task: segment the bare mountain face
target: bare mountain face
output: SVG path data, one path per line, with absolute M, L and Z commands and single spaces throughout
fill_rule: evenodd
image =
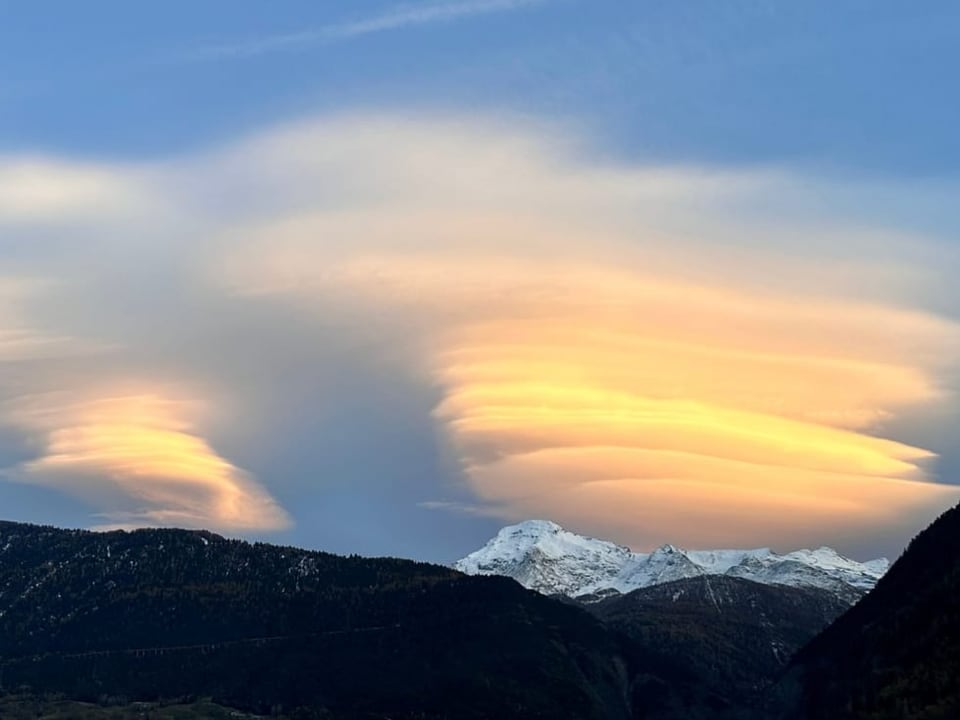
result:
M 526 587 L 545 594 L 587 599 L 625 593 L 682 579 L 722 576 L 745 579 L 761 584 L 826 590 L 848 605 L 852 605 L 874 586 L 890 565 L 885 558 L 862 563 L 843 557 L 829 547 L 778 554 L 767 548 L 744 550 L 686 550 L 667 544 L 650 553 L 637 553 L 617 544 L 572 533 L 551 521 L 531 520 L 504 528 L 481 549 L 454 563 L 456 569 L 471 575 L 501 575 L 513 578 Z

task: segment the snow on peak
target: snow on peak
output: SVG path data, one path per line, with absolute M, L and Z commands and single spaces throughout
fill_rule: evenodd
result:
M 600 579 L 608 579 L 617 574 L 632 553 L 629 549 L 606 541 L 585 537 L 565 530 L 555 523 L 543 520 L 531 520 L 504 528 L 481 549 L 455 563 L 455 568 L 468 574 L 489 574 L 513 577 L 527 587 L 549 594 L 578 594 L 579 589 Z
M 827 589 L 850 603 L 873 587 L 890 565 L 885 558 L 862 563 L 843 557 L 829 547 L 796 551 L 779 556 L 768 548 L 745 550 L 687 550 L 667 544 L 648 554 L 634 553 L 627 548 L 608 541 L 590 538 L 571 532 L 548 520 L 529 520 L 504 528 L 482 548 L 457 562 L 453 567 L 467 574 L 504 575 L 515 579 L 526 587 L 548 594 L 564 594 L 572 597 L 634 590 L 676 580 L 707 575 L 728 575 L 763 583 Z
M 502 528 L 495 539 L 502 543 L 508 543 L 512 541 L 516 543 L 535 543 L 542 538 L 559 534 L 564 531 L 560 525 L 548 520 L 528 520 L 518 524 Z
M 891 564 L 888 558 L 884 557 L 862 563 L 864 567 L 870 575 L 871 574 L 878 579 L 884 575 L 888 570 Z
M 541 533 L 557 533 L 563 530 L 561 526 L 552 521 L 543 519 L 531 519 L 512 526 L 508 526 L 502 529 L 501 532 L 516 533 L 522 532 Z

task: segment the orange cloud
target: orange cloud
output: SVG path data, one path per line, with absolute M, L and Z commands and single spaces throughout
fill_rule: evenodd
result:
M 206 527 L 235 532 L 284 529 L 291 523 L 283 509 L 246 473 L 217 454 L 204 439 L 196 434 L 190 419 L 191 404 L 148 393 L 73 400 L 54 395 L 23 400 L 13 409 L 12 418 L 22 426 L 44 433 L 43 456 L 22 466 L 18 474 L 21 480 L 47 483 L 88 496 L 102 495 L 101 502 L 119 508 L 105 513 L 108 526 L 155 525 Z
M 338 207 L 308 203 L 224 236 L 232 243 L 216 268 L 233 290 L 251 295 L 286 294 L 360 332 L 399 338 L 392 352 L 417 375 L 426 374 L 444 396 L 434 414 L 462 461 L 467 483 L 483 507 L 508 519 L 544 516 L 643 548 L 669 540 L 690 545 L 816 543 L 925 520 L 960 498 L 960 488 L 933 482 L 933 450 L 886 436 L 895 421 L 943 407 L 950 401 L 945 385 L 960 353 L 960 327 L 923 309 L 924 278 L 934 271 L 922 257 L 922 239 L 798 212 L 790 222 L 777 222 L 763 205 L 771 197 L 784 209 L 809 189 L 784 174 L 589 166 L 554 136 L 463 124 L 416 127 L 400 121 L 388 127 L 372 123 L 295 128 L 276 137 L 271 156 L 310 186 L 330 188 L 324 177 L 343 176 L 350 191 Z M 357 179 L 369 160 L 377 164 L 376 178 Z
M 801 545 L 878 529 L 915 516 L 919 525 L 960 498 L 960 488 L 934 483 L 929 473 L 935 452 L 882 436 L 884 424 L 906 413 L 927 410 L 950 400 L 941 380 L 960 344 L 960 327 L 931 314 L 839 297 L 805 298 L 722 285 L 695 284 L 630 268 L 471 255 L 366 255 L 327 268 L 324 279 L 313 285 L 306 256 L 277 254 L 283 272 L 266 276 L 343 308 L 365 307 L 370 316 L 413 327 L 421 357 L 444 394 L 435 414 L 459 454 L 469 486 L 490 511 L 511 520 L 544 516 L 645 549 L 668 540 L 692 546 Z
M 576 525 L 619 527 L 619 538 L 642 548 L 671 539 L 691 545 L 769 544 L 771 536 L 798 542 L 839 523 L 860 526 L 883 523 L 898 513 L 933 512 L 960 498 L 960 489 L 927 482 L 931 451 L 874 435 L 888 418 L 947 398 L 937 379 L 942 358 L 960 337 L 957 327 L 928 315 L 841 300 L 798 303 L 779 297 L 671 283 L 635 272 L 584 270 L 571 265 L 561 286 L 544 279 L 535 293 L 536 267 L 531 265 L 523 294 L 511 293 L 509 306 L 491 309 L 491 316 L 450 329 L 438 343 L 434 363 L 446 396 L 436 411 L 464 459 L 466 475 L 478 496 L 514 517 L 547 516 Z M 461 271 L 451 266 L 446 277 L 457 278 Z M 474 258 L 468 274 L 484 266 Z M 455 281 L 442 294 L 456 296 Z
M 774 171 L 649 167 L 593 163 L 584 144 L 532 122 L 377 114 L 328 118 L 279 129 L 231 147 L 151 166 L 113 167 L 19 159 L 0 175 L 0 225 L 41 224 L 65 218 L 94 243 L 83 255 L 132 264 L 164 259 L 171 295 L 188 286 L 190 299 L 215 295 L 217 313 L 242 294 L 241 312 L 278 294 L 323 316 L 323 329 L 362 353 L 374 346 L 400 383 L 415 381 L 440 389 L 434 418 L 462 462 L 467 484 L 483 507 L 506 517 L 548 516 L 588 532 L 643 546 L 668 540 L 688 544 L 822 543 L 834 532 L 884 534 L 890 526 L 914 528 L 958 498 L 959 489 L 934 482 L 935 445 L 903 435 L 910 422 L 956 411 L 945 388 L 960 358 L 960 330 L 930 309 L 957 306 L 946 268 L 956 266 L 956 252 L 926 237 L 871 224 L 878 197 L 906 205 L 926 197 L 915 185 L 856 185 Z M 282 527 L 287 518 L 259 485 L 212 449 L 197 428 L 195 408 L 140 390 L 72 401 L 36 426 L 44 451 L 23 473 L 36 481 L 53 476 L 60 487 L 83 482 L 87 499 L 104 482 L 140 507 L 122 511 L 150 521 L 242 528 Z M 23 357 L 48 336 L 17 336 L 29 323 L 6 325 L 0 313 L 0 356 Z M 71 376 L 62 366 L 18 393 L 81 387 L 88 375 Z M 168 334 L 160 346 L 190 348 L 203 360 L 207 333 Z M 154 328 L 150 326 L 117 357 L 142 364 Z M 189 318 L 156 316 L 162 332 L 203 319 Z M 75 256 L 67 255 L 48 274 L 77 274 Z M 114 318 L 118 346 L 140 329 Z M 270 326 L 270 338 L 296 337 L 301 325 Z M 317 378 L 281 378 L 290 393 Z M 193 377 L 190 356 L 183 354 L 182 378 Z M 89 307 L 88 330 L 105 315 Z M 34 262 L 43 269 L 51 259 L 41 248 Z M 846 216 L 832 218 L 823 197 Z M 239 398 L 255 387 L 230 387 Z

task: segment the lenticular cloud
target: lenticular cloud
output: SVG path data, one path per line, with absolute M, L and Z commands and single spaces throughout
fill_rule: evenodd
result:
M 956 411 L 956 400 L 946 390 L 960 354 L 960 329 L 931 310 L 925 280 L 943 271 L 929 261 L 941 249 L 925 238 L 872 228 L 866 219 L 810 217 L 808 195 L 819 180 L 775 172 L 594 163 L 587 144 L 542 125 L 472 118 L 380 115 L 323 118 L 280 129 L 216 151 L 157 165 L 121 166 L 15 159 L 0 177 L 0 229 L 37 251 L 18 254 L 7 307 L 0 310 L 0 360 L 11 368 L 0 389 L 5 425 L 25 437 L 34 456 L 7 473 L 79 494 L 112 523 L 206 525 L 243 532 L 284 528 L 291 520 L 273 498 L 271 480 L 254 478 L 213 439 L 278 432 L 263 408 L 284 408 L 311 388 L 364 387 L 323 374 L 360 372 L 348 361 L 330 370 L 319 359 L 328 345 L 359 361 L 372 356 L 396 385 L 438 398 L 432 417 L 409 417 L 410 423 L 435 424 L 463 474 L 440 479 L 424 506 L 463 509 L 515 519 L 542 515 L 640 547 L 671 540 L 688 546 L 835 543 L 921 524 L 958 498 L 958 488 L 936 482 L 936 455 L 950 449 L 908 431 L 917 419 Z M 23 414 L 30 398 L 59 398 L 41 418 Z M 231 407 L 230 421 L 211 422 L 199 407 Z M 336 419 L 338 395 L 331 391 L 325 413 Z M 458 481 L 466 493 L 444 498 L 444 488 Z M 771 215 L 771 198 L 790 222 Z M 374 452 L 356 437 L 355 453 Z

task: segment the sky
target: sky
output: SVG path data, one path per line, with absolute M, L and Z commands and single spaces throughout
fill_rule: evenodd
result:
M 950 91 L 960 58 L 960 7 L 951 2 L 623 2 L 615 0 L 419 0 L 415 2 L 34 2 L 0 2 L 0 517 L 95 529 L 174 525 L 333 551 L 449 562 L 476 548 L 506 523 L 537 517 L 644 551 L 666 543 L 690 547 L 832 547 L 859 559 L 898 554 L 911 537 L 960 498 L 960 226 L 955 199 L 960 189 L 960 100 Z

